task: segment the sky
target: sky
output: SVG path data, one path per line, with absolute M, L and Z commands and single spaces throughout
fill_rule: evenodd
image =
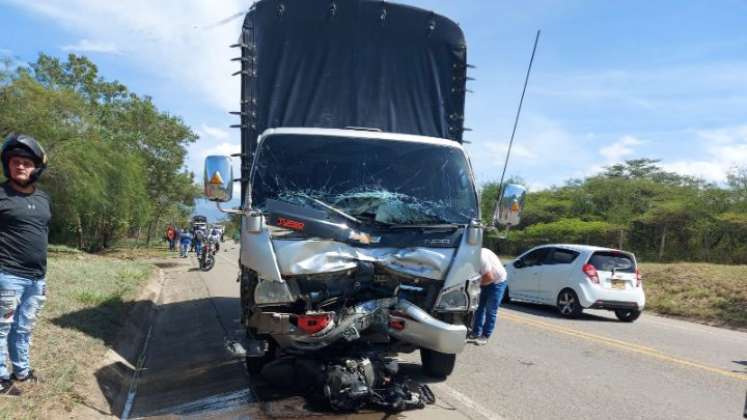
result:
M 535 191 L 598 173 L 606 166 L 629 159 L 654 157 L 665 169 L 723 184 L 730 169 L 747 163 L 747 0 L 695 1 L 554 1 L 400 0 L 444 15 L 459 23 L 468 42 L 468 60 L 473 66 L 464 123 L 473 130 L 465 134 L 478 184 L 499 180 L 536 30 L 542 31 L 507 174 L 520 177 Z M 10 57 L 19 64 L 34 61 L 40 52 L 65 58 L 68 53 L 84 54 L 96 63 L 105 79 L 120 81 L 139 94 L 150 95 L 161 110 L 180 116 L 201 138 L 189 148 L 188 168 L 201 175 L 205 155 L 236 153 L 239 149 L 239 130 L 228 128 L 238 120 L 227 112 L 239 110 L 239 79 L 231 76 L 239 65 L 229 60 L 238 53 L 228 47 L 237 40 L 244 13 L 252 1 L 164 0 L 155 1 L 55 0 L 0 0 L 0 56 Z

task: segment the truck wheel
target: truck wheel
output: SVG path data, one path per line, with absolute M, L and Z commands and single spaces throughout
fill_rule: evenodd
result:
M 453 371 L 456 359 L 456 354 L 447 354 L 428 349 L 421 348 L 420 353 L 423 370 L 429 376 L 439 378 L 444 378 L 450 375 Z
M 274 360 L 277 346 L 275 342 L 272 338 L 268 337 L 267 336 L 268 346 L 267 350 L 263 356 L 259 357 L 253 357 L 245 356 L 245 362 L 247 370 L 250 375 L 255 375 L 259 374 L 264 366 Z

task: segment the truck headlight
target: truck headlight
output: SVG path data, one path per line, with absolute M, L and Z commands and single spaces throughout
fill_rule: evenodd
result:
M 466 311 L 468 307 L 468 297 L 464 290 L 464 286 L 461 285 L 447 289 L 443 289 L 437 301 L 435 307 L 435 311 Z
M 260 305 L 283 303 L 289 303 L 294 301 L 286 282 L 284 281 L 277 281 L 260 279 L 258 284 L 254 292 L 254 298 L 255 304 Z
M 469 298 L 469 310 L 476 310 L 479 304 L 479 298 L 481 291 L 481 278 L 479 276 L 475 278 L 467 281 L 467 294 Z

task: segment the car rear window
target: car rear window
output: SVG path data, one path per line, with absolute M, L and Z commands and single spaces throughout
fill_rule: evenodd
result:
M 614 271 L 619 272 L 634 273 L 636 268 L 635 263 L 631 256 L 619 252 L 609 251 L 596 251 L 589 260 L 589 264 L 593 265 L 598 271 Z

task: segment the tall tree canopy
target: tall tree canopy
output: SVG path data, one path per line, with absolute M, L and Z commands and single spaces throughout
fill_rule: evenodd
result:
M 128 235 L 149 239 L 161 234 L 165 223 L 184 223 L 199 191 L 194 184 L 193 174 L 183 170 L 188 145 L 197 139 L 197 135 L 178 117 L 159 110 L 148 96 L 139 96 L 118 81 L 106 81 L 99 73 L 95 64 L 85 57 L 72 54 L 64 61 L 41 53 L 38 60 L 27 67 L 12 68 L 6 65 L 0 72 L 0 136 L 16 131 L 30 134 L 41 142 L 49 154 L 49 168 L 39 183 L 52 195 L 53 219 L 50 235 L 53 242 L 73 244 L 83 249 L 96 250 L 110 246 L 116 240 Z
M 487 244 L 505 253 L 514 254 L 543 243 L 572 242 L 624 248 L 635 252 L 641 259 L 656 260 L 706 261 L 728 263 L 747 263 L 747 168 L 735 168 L 729 173 L 727 185 L 721 186 L 708 183 L 700 179 L 665 171 L 652 159 L 637 159 L 609 166 L 600 174 L 581 180 L 570 181 L 566 185 L 528 194 L 521 223 L 504 241 L 495 235 L 487 235 Z M 487 184 L 481 194 L 484 222 L 491 214 L 484 214 L 495 199 L 497 184 Z

